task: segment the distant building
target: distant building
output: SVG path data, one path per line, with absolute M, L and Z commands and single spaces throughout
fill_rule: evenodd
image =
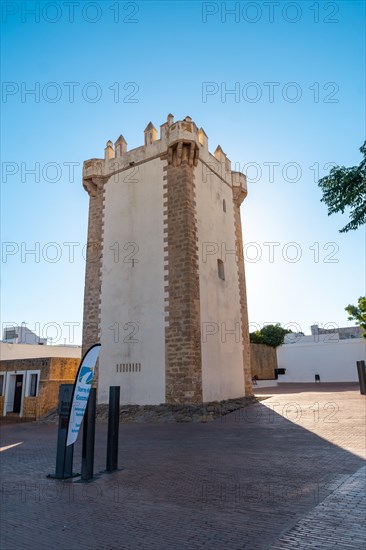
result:
M 314 324 L 311 328 L 312 335 L 305 335 L 292 333 L 285 336 L 284 344 L 277 348 L 277 359 L 279 368 L 285 369 L 285 375 L 281 377 L 280 383 L 289 383 L 314 382 L 318 380 L 322 382 L 357 382 L 358 378 L 356 365 L 357 361 L 366 360 L 366 339 L 361 337 L 363 330 L 359 327 L 337 327 L 330 329 L 324 329 Z
M 40 346 L 29 344 L 6 343 L 2 342 L 0 346 L 0 416 L 9 416 L 32 419 L 37 419 L 58 406 L 58 395 L 60 384 L 74 382 L 81 356 L 81 347 L 75 346 Z
M 22 324 L 23 325 L 5 327 L 3 330 L 3 341 L 7 343 L 23 344 L 27 344 L 36 345 L 36 344 L 43 345 L 47 345 L 47 338 L 42 338 Z
M 277 355 L 278 367 L 285 370 L 285 374 L 281 376 L 280 383 L 306 383 L 318 381 L 325 382 L 358 382 L 358 377 L 356 365 L 357 361 L 366 360 L 366 338 L 352 338 L 340 339 L 337 334 L 326 334 L 315 338 L 311 336 L 303 337 L 296 342 L 284 344 L 277 348 Z
M 320 328 L 317 324 L 310 326 L 312 336 L 315 336 L 327 334 L 338 334 L 340 340 L 356 338 L 361 338 L 362 336 L 363 330 L 360 326 L 344 327 L 337 327 L 329 329 Z

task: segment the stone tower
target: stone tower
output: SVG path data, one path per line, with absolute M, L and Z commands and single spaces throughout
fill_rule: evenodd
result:
M 168 115 L 167 122 L 160 126 L 160 136 L 150 121 L 144 132 L 144 145 L 128 152 L 126 140 L 121 135 L 115 143 L 107 142 L 104 159 L 90 159 L 83 164 L 83 184 L 90 197 L 84 305 L 83 350 L 100 340 L 102 345 L 96 380 L 99 403 L 108 402 L 109 385 L 121 385 L 121 402 L 143 404 L 180 403 L 197 403 L 252 395 L 246 290 L 240 207 L 247 193 L 245 175 L 231 171 L 231 163 L 219 145 L 213 156 L 208 149 L 208 139 L 203 129 L 199 129 L 189 116 L 175 123 L 172 115 Z

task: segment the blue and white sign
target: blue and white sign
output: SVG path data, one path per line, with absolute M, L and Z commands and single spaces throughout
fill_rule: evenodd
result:
M 76 441 L 88 401 L 95 368 L 99 355 L 101 344 L 94 344 L 86 353 L 83 358 L 76 377 L 69 419 L 66 446 L 72 445 Z

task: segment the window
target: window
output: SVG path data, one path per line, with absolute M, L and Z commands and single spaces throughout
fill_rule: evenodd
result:
M 38 375 L 36 374 L 31 374 L 30 378 L 29 393 L 29 397 L 36 397 L 37 395 L 37 387 Z
M 226 202 L 224 198 L 223 201 L 223 211 L 226 212 Z
M 17 338 L 18 336 L 15 329 L 13 328 L 5 328 L 4 340 L 13 340 Z
M 0 375 L 0 396 L 3 396 L 4 394 L 4 382 L 5 378 L 4 375 Z
M 220 279 L 225 280 L 224 264 L 222 260 L 218 259 L 217 261 L 218 267 L 218 275 Z

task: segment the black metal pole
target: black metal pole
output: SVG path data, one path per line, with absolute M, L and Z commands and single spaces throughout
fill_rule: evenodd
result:
M 83 424 L 83 433 L 82 454 L 81 477 L 82 481 L 87 481 L 93 478 L 94 462 L 95 427 L 96 399 L 96 388 L 91 388 L 87 406 L 84 417 Z
M 58 409 L 59 419 L 57 440 L 56 463 L 55 474 L 49 474 L 47 477 L 59 479 L 65 479 L 73 476 L 73 445 L 66 447 L 66 443 L 69 411 L 71 406 L 71 397 L 73 388 L 73 384 L 61 384 L 59 390 L 59 402 Z
M 357 366 L 360 389 L 360 392 L 362 395 L 366 395 L 366 371 L 365 362 L 363 359 L 362 361 L 358 361 L 356 362 Z
M 118 452 L 119 430 L 120 397 L 120 386 L 111 386 L 109 393 L 109 405 L 108 428 L 107 453 L 106 466 L 107 472 L 112 472 L 118 469 Z

